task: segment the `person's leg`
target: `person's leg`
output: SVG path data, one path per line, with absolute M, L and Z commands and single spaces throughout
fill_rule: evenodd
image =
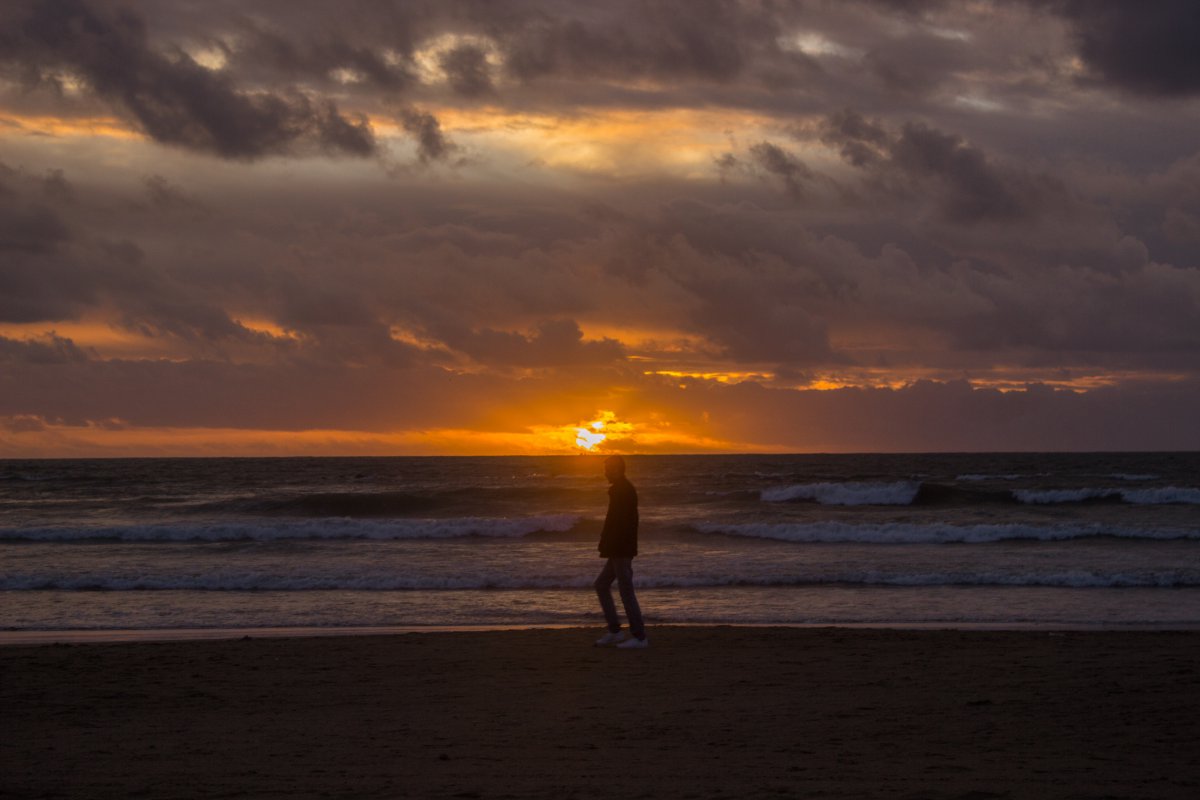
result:
M 644 623 L 633 585 L 632 558 L 609 559 L 613 565 L 619 590 L 632 635 L 638 639 L 645 639 Z
M 595 589 L 610 632 L 615 633 L 620 631 L 620 623 L 611 593 L 611 587 L 616 575 L 613 564 L 613 559 L 607 559 L 603 568 L 593 584 Z

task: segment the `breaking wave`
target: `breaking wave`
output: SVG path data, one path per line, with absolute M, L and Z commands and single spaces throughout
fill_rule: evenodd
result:
M 1200 488 L 1168 487 L 1137 489 L 1092 488 L 1015 490 L 1012 494 L 1019 502 L 1029 504 L 1046 504 L 1099 501 L 1121 502 L 1138 505 L 1182 504 L 1200 504 Z
M 870 524 L 855 524 L 838 522 L 818 522 L 814 523 L 757 523 L 735 524 L 705 523 L 694 526 L 699 532 L 804 543 L 935 544 L 966 543 L 985 543 L 1016 540 L 1058 541 L 1105 536 L 1109 537 L 1148 540 L 1200 539 L 1200 529 L 1164 529 L 1160 530 L 1118 529 L 1098 524 L 1082 524 L 1051 526 L 1015 524 L 989 524 L 967 525 L 894 523 Z
M 829 506 L 890 506 L 947 504 L 1014 503 L 1043 505 L 1061 503 L 1120 503 L 1139 505 L 1200 504 L 1200 488 L 1170 486 L 1146 488 L 1105 487 L 986 490 L 915 481 L 873 483 L 863 482 L 834 483 L 830 482 L 797 484 L 760 490 L 759 497 L 763 501 L 777 503 L 812 502 Z
M 823 505 L 841 505 L 845 506 L 868 505 L 908 505 L 914 502 L 921 488 L 921 482 L 902 481 L 889 483 L 821 483 L 799 484 L 763 490 L 760 499 L 769 502 L 813 501 Z

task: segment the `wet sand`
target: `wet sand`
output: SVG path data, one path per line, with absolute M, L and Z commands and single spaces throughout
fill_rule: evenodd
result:
M 1200 798 L 1200 632 L 931 631 L 700 627 L 651 629 L 652 648 L 643 652 L 591 648 L 598 631 L 577 629 L 0 647 L 0 797 L 172 797 L 669 798 L 890 797 L 939 798 Z

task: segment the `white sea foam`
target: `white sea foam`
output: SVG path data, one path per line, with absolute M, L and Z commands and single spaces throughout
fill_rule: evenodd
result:
M 1153 474 L 1121 473 L 1111 473 L 1108 477 L 1121 480 L 1130 481 L 1142 481 L 1157 480 L 1160 476 Z
M 799 484 L 763 490 L 760 495 L 762 500 L 769 502 L 787 502 L 799 500 L 809 500 L 825 505 L 855 506 L 860 505 L 909 505 L 914 501 L 920 488 L 920 482 L 903 481 L 888 483 L 869 483 L 863 482 Z
M 1122 496 L 1128 502 L 1138 504 L 1200 504 L 1200 488 L 1171 487 L 1139 489 L 1132 489 L 1122 490 Z
M 988 524 L 966 525 L 897 523 L 857 524 L 838 522 L 817 522 L 813 523 L 756 523 L 734 524 L 706 523 L 695 526 L 700 532 L 804 543 L 830 543 L 851 542 L 875 544 L 910 544 L 985 543 L 1012 540 L 1057 541 L 1102 536 L 1153 540 L 1200 539 L 1200 529 L 1119 529 L 1099 524 L 1037 525 L 1015 524 Z
M 580 517 L 572 515 L 547 515 L 530 517 L 370 520 L 334 518 L 251 523 L 243 522 L 167 525 L 143 525 L 67 528 L 53 527 L 0 530 L 0 539 L 44 541 L 75 541 L 98 540 L 182 542 L 187 541 L 266 541 L 308 539 L 445 539 L 471 536 L 513 538 L 537 532 L 560 532 L 569 530 L 579 522 Z
M 1033 504 L 1047 504 L 1077 502 L 1095 499 L 1118 499 L 1128 503 L 1141 505 L 1184 504 L 1200 504 L 1200 488 L 1176 487 L 1171 486 L 1141 489 L 1089 488 L 1067 489 L 1019 490 L 1013 492 L 1014 497 L 1022 503 Z

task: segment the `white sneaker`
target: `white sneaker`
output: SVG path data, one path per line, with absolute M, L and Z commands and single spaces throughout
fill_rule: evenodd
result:
M 623 630 L 616 632 L 608 632 L 595 642 L 595 646 L 605 646 L 618 645 L 628 639 L 630 634 Z
M 637 639 L 637 638 L 631 637 L 617 645 L 618 648 L 623 649 L 643 649 L 648 648 L 648 638 Z

